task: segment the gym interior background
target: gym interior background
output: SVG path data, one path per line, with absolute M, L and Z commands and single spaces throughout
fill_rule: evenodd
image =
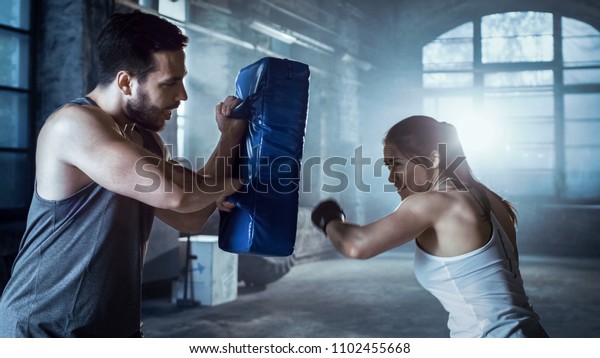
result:
M 173 154 L 192 167 L 200 166 L 216 143 L 218 131 L 214 123 L 213 105 L 234 91 L 235 76 L 241 68 L 265 56 L 289 58 L 309 64 L 311 71 L 310 99 L 300 192 L 299 243 L 294 264 L 314 262 L 336 256 L 310 224 L 307 217 L 311 207 L 323 198 L 334 197 L 342 203 L 350 220 L 364 224 L 392 211 L 400 199 L 389 192 L 381 142 L 386 129 L 399 120 L 412 114 L 424 114 L 456 124 L 474 173 L 490 187 L 514 203 L 519 213 L 520 255 L 600 262 L 600 97 L 600 2 L 584 0 L 369 0 L 304 1 L 282 0 L 160 0 L 137 1 L 115 0 L 0 0 L 0 167 L 3 173 L 0 183 L 0 291 L 7 280 L 22 235 L 34 183 L 35 138 L 47 115 L 67 101 L 80 96 L 95 86 L 93 46 L 102 25 L 112 13 L 140 9 L 166 16 L 183 28 L 191 40 L 187 50 L 189 98 L 162 133 Z M 181 272 L 180 235 L 159 222 L 154 227 L 144 281 L 149 289 L 174 278 Z M 398 250 L 410 254 L 411 244 Z M 214 234 L 214 223 L 204 230 Z M 600 328 L 591 333 L 600 337 Z M 543 267 L 551 274 L 553 266 Z

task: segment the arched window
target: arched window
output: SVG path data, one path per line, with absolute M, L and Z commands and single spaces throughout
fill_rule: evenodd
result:
M 422 55 L 424 98 L 424 113 L 457 125 L 468 158 L 477 176 L 503 195 L 545 197 L 566 202 L 600 202 L 600 72 L 600 33 L 592 26 L 576 20 L 548 13 L 532 12 L 511 12 L 484 16 L 450 30 L 424 46 Z

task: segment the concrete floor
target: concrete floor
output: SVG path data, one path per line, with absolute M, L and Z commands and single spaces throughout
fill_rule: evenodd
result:
M 202 306 L 190 308 L 177 308 L 166 298 L 144 299 L 142 312 L 145 336 L 150 337 L 262 338 L 269 337 L 297 338 L 424 337 L 449 337 L 446 325 L 447 315 L 439 303 L 417 283 L 412 270 L 412 256 L 405 252 L 390 252 L 366 261 L 357 261 L 340 258 L 301 264 L 295 267 L 283 278 L 269 285 L 266 290 L 256 291 L 240 286 L 236 301 L 214 306 Z M 566 259 L 525 256 L 521 258 L 521 270 L 530 299 L 550 337 L 600 337 L 600 259 Z

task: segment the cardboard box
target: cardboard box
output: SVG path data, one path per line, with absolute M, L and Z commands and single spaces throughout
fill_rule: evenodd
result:
M 196 235 L 190 237 L 191 245 L 191 255 L 197 258 L 190 261 L 188 277 L 187 300 L 192 299 L 199 302 L 202 305 L 212 306 L 235 300 L 237 297 L 238 278 L 237 280 L 238 264 L 238 255 L 223 251 L 218 246 L 218 237 L 213 235 Z M 174 283 L 173 292 L 173 299 L 174 303 L 184 298 L 184 278 L 182 277 Z M 184 251 L 187 244 L 187 238 L 185 237 L 179 239 Z

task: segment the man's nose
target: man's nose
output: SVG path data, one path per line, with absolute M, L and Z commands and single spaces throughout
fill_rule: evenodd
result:
M 178 92 L 176 100 L 179 101 L 186 101 L 188 98 L 187 92 L 184 85 L 182 83 Z

